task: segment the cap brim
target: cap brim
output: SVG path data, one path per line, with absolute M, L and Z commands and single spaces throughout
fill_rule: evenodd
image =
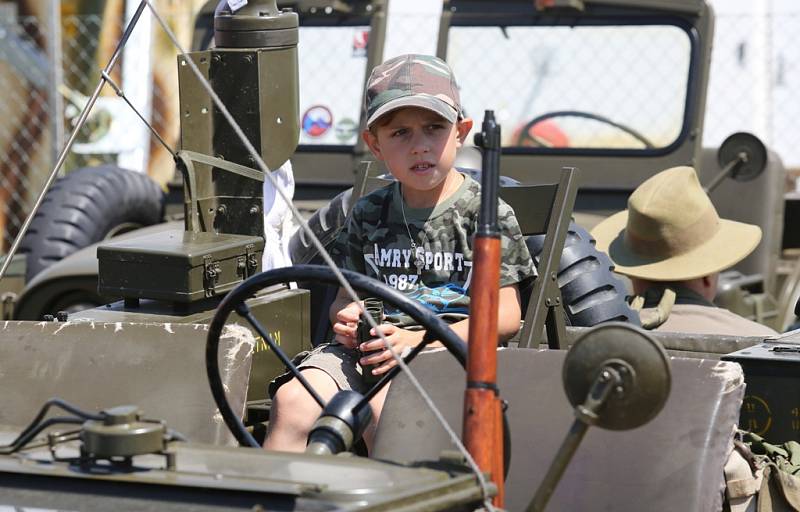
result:
M 439 115 L 451 123 L 455 123 L 458 118 L 458 113 L 456 109 L 441 99 L 434 96 L 421 95 L 417 94 L 396 98 L 389 101 L 377 109 L 367 120 L 367 127 L 369 127 L 378 119 L 382 116 L 396 109 L 406 107 L 417 107 L 429 110 Z
M 667 258 L 646 257 L 633 253 L 624 242 L 624 230 L 627 224 L 628 212 L 624 211 L 613 215 L 597 225 L 591 232 L 596 241 L 596 249 L 607 253 L 615 265 L 615 272 L 632 277 L 653 281 L 682 281 L 706 276 L 728 269 L 746 257 L 757 247 L 762 235 L 760 227 L 728 220 L 720 219 L 720 228 L 715 235 L 698 247 L 679 255 Z

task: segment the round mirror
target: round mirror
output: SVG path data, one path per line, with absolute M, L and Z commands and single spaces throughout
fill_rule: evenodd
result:
M 766 146 L 755 136 L 746 132 L 737 132 L 727 137 L 721 145 L 718 151 L 718 163 L 723 168 L 733 162 L 740 160 L 738 164 L 734 166 L 731 172 L 731 177 L 738 181 L 749 181 L 754 179 L 762 173 L 766 166 L 768 156 Z
M 648 422 L 660 412 L 669 396 L 671 381 L 669 357 L 659 343 L 644 331 L 624 323 L 607 323 L 591 329 L 577 339 L 567 354 L 562 374 L 564 388 L 570 403 L 575 407 L 584 404 L 595 381 L 601 373 L 611 369 L 620 377 L 620 381 L 597 412 L 598 417 L 595 425 L 612 430 L 626 430 L 635 428 Z

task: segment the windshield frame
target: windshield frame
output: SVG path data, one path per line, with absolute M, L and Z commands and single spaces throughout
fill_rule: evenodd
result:
M 697 29 L 685 18 L 669 14 L 651 14 L 632 16 L 630 10 L 616 9 L 620 13 L 614 16 L 613 12 L 591 16 L 584 12 L 577 15 L 555 15 L 533 11 L 528 3 L 499 1 L 491 12 L 486 12 L 485 7 L 477 8 L 479 3 L 452 1 L 449 11 L 443 14 L 440 30 L 442 34 L 447 30 L 447 36 L 440 38 L 439 56 L 446 60 L 449 32 L 452 28 L 465 27 L 498 27 L 502 29 L 511 27 L 540 26 L 566 27 L 621 26 L 673 26 L 685 33 L 689 44 L 687 79 L 682 119 L 679 132 L 673 141 L 667 145 L 654 148 L 583 148 L 502 146 L 503 153 L 511 155 L 556 155 L 593 156 L 637 156 L 652 157 L 665 155 L 673 152 L 683 145 L 693 136 L 692 127 L 697 111 L 698 88 L 704 83 L 699 77 L 702 71 L 701 60 L 701 45 Z

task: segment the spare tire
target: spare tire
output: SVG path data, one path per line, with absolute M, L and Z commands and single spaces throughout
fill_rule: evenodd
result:
M 574 326 L 583 326 L 587 327 L 610 321 L 621 321 L 641 326 L 638 313 L 631 309 L 627 302 L 627 291 L 623 282 L 613 274 L 613 264 L 607 254 L 596 250 L 594 238 L 583 228 L 571 221 L 569 226 L 557 273 L 557 280 L 561 293 L 568 324 Z M 527 237 L 526 243 L 537 266 L 544 244 L 544 234 Z M 532 283 L 521 292 L 525 309 L 532 287 Z
M 111 165 L 79 168 L 58 179 L 46 194 L 20 246 L 20 252 L 27 254 L 26 282 L 30 281 L 40 271 L 74 252 L 111 236 L 160 222 L 163 217 L 165 195 L 160 186 L 145 174 L 124 169 Z

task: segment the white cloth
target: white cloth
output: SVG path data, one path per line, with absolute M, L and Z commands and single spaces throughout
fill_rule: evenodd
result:
M 293 219 L 289 207 L 273 186 L 271 180 L 265 177 L 263 188 L 264 231 L 265 243 L 262 259 L 262 271 L 288 266 L 292 264 L 288 251 L 289 239 L 292 231 L 291 227 Z M 289 199 L 293 198 L 295 186 L 291 162 L 287 161 L 271 173 L 277 183 Z

